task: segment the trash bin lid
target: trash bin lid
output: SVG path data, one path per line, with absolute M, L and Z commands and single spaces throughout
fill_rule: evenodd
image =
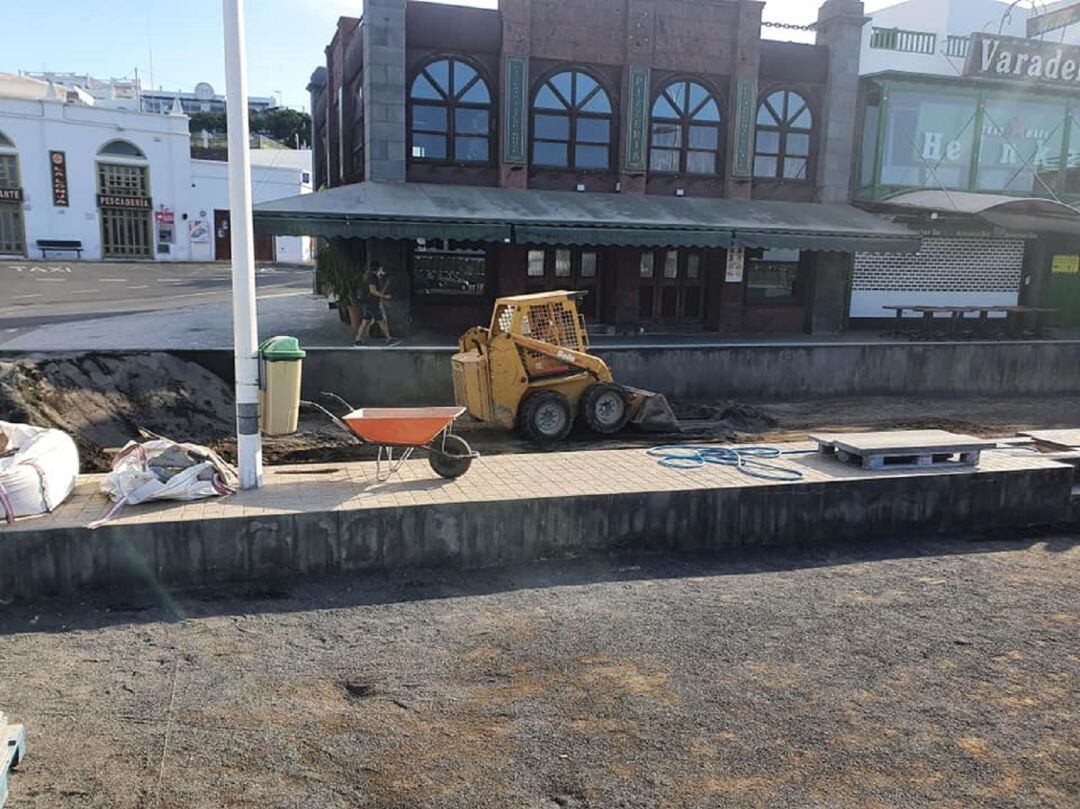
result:
M 297 338 L 289 336 L 277 336 L 269 338 L 261 343 L 259 347 L 260 355 L 269 362 L 299 360 L 306 357 L 306 352 L 301 349 Z

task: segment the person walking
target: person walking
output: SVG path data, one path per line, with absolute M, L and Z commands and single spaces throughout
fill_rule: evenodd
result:
M 384 307 L 385 302 L 392 299 L 389 290 L 390 284 L 386 271 L 380 263 L 373 262 L 369 271 L 363 278 L 361 289 L 358 296 L 361 307 L 361 320 L 354 344 L 357 346 L 366 345 L 369 334 L 373 325 L 377 324 L 388 346 L 398 345 L 400 341 L 392 339 Z

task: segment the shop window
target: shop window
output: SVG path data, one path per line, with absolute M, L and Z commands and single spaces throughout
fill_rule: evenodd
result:
M 546 80 L 536 93 L 532 108 L 532 163 L 538 166 L 584 170 L 605 170 L 610 168 L 613 121 L 611 100 L 608 94 L 594 78 L 582 71 L 572 70 L 559 73 Z
M 555 277 L 562 278 L 568 278 L 571 274 L 571 251 L 568 249 L 559 249 L 555 251 Z
M 462 59 L 444 58 L 428 63 L 415 75 L 410 92 L 410 153 L 413 160 L 461 163 L 489 163 L 491 159 L 492 106 L 489 85 L 474 67 Z
M 546 255 L 544 250 L 528 250 L 527 276 L 532 277 L 543 277 L 545 274 L 545 259 Z
M 811 139 L 813 134 L 813 114 L 805 98 L 798 93 L 790 90 L 780 90 L 768 94 L 759 104 L 756 121 L 754 176 L 760 178 L 806 181 L 810 176 Z
M 677 250 L 669 250 L 664 252 L 664 279 L 673 279 L 678 277 L 679 254 Z
M 639 273 L 640 277 L 644 279 L 651 279 L 654 275 L 654 267 L 655 257 L 654 253 L 650 251 L 641 253 Z
M 897 90 L 889 94 L 886 119 L 883 123 L 884 138 L 880 184 L 885 186 L 964 189 L 968 187 L 974 146 L 978 104 L 974 95 L 928 91 L 912 92 Z
M 702 277 L 702 254 L 697 251 L 667 249 L 643 252 L 641 256 L 641 270 L 638 287 L 639 317 L 644 321 L 659 322 L 672 325 L 697 323 L 702 318 L 704 306 L 704 285 Z M 659 273 L 654 271 L 659 262 Z
M 750 258 L 747 263 L 746 276 L 746 301 L 748 305 L 767 305 L 794 304 L 800 302 L 801 292 L 799 278 L 799 267 L 800 251 L 785 249 L 764 250 L 760 258 Z
M 413 295 L 480 296 L 486 292 L 486 255 L 483 251 L 448 249 L 432 246 L 416 247 L 414 255 Z
M 654 103 L 651 115 L 650 170 L 656 172 L 713 175 L 721 174 L 721 112 L 715 97 L 701 84 L 691 81 L 678 81 L 666 86 Z
M 1055 190 L 1067 115 L 1064 105 L 1010 98 L 1006 99 L 987 99 L 983 106 L 983 119 L 977 178 L 977 186 L 980 190 L 1013 192 L 1039 196 L 1052 196 Z
M 581 266 L 580 275 L 584 278 L 595 278 L 597 274 L 597 254 L 594 252 L 583 252 L 581 255 Z

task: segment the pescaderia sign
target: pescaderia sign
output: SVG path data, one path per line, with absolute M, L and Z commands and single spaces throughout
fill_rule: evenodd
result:
M 972 37 L 964 74 L 970 76 L 1019 80 L 1057 86 L 1069 86 L 1080 87 L 1080 46 L 1059 44 L 1013 37 L 976 33 Z

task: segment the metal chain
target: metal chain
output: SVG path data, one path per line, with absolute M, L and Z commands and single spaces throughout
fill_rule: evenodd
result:
M 814 31 L 816 28 L 816 23 L 812 23 L 804 25 L 789 23 L 762 21 L 762 27 L 778 28 L 779 29 L 803 31 Z

